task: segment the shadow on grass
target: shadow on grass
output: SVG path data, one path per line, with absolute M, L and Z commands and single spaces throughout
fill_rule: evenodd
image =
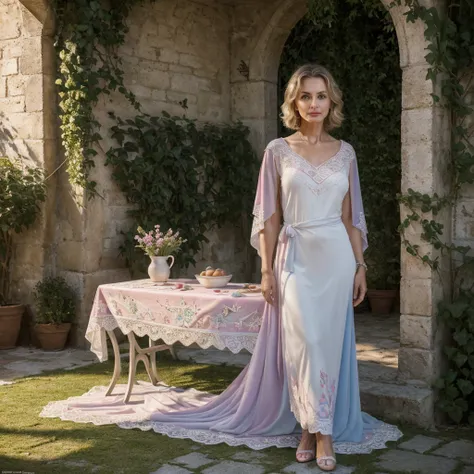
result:
M 15 453 L 0 456 L 0 472 L 7 470 L 40 473 L 87 473 L 91 472 L 110 473 L 146 473 L 154 471 L 170 460 L 189 452 L 192 442 L 188 440 L 171 439 L 153 432 L 143 432 L 139 430 L 123 430 L 114 425 L 96 426 L 91 424 L 83 425 L 45 418 L 45 423 L 55 425 L 55 428 L 0 428 L 0 438 L 12 442 L 22 440 L 23 442 L 10 447 Z M 37 459 L 24 459 L 30 456 Z
M 168 384 L 187 389 L 191 388 L 216 394 L 221 393 L 240 373 L 243 368 L 223 365 L 207 365 L 197 364 L 187 361 L 175 361 L 171 356 L 165 355 L 157 359 L 157 370 L 161 380 Z M 113 373 L 113 361 L 109 360 L 102 363 L 97 363 L 68 370 L 61 370 L 45 371 L 40 374 L 23 378 L 19 380 L 41 379 L 55 377 L 69 377 L 69 375 L 84 376 L 100 376 L 103 380 L 102 384 L 108 385 Z M 118 383 L 126 383 L 129 367 L 128 360 L 122 360 L 122 366 L 121 377 Z M 149 380 L 145 370 L 143 364 L 139 363 L 137 370 L 137 380 Z
M 113 369 L 113 362 L 109 361 L 69 370 L 57 370 L 17 380 L 16 384 L 0 387 L 0 438 L 3 442 L 0 448 L 0 471 L 19 471 L 39 473 L 82 473 L 86 472 L 113 473 L 146 473 L 155 471 L 162 465 L 179 456 L 189 453 L 194 443 L 189 440 L 173 439 L 156 433 L 121 429 L 114 425 L 96 426 L 92 424 L 79 424 L 54 418 L 43 418 L 38 415 L 48 402 L 83 394 L 95 385 L 108 385 Z M 171 385 L 220 393 L 238 375 L 241 369 L 218 366 L 206 366 L 177 361 L 164 357 L 158 364 L 163 381 Z M 126 383 L 127 364 L 123 364 L 123 374 L 118 383 Z M 136 379 L 146 380 L 146 374 L 141 365 Z M 231 448 L 234 453 L 237 448 Z

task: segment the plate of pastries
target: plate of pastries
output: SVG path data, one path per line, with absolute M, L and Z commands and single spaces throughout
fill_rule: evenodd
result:
M 206 269 L 195 275 L 196 278 L 200 284 L 207 288 L 221 288 L 226 286 L 232 278 L 232 274 L 227 274 L 227 272 L 220 268 L 214 268 L 209 265 Z

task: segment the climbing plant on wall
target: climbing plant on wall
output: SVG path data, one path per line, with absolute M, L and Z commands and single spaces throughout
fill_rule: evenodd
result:
M 58 87 L 62 142 L 66 158 L 67 171 L 72 184 L 88 191 L 90 196 L 96 192 L 96 183 L 89 179 L 89 171 L 94 165 L 94 158 L 97 154 L 93 146 L 101 139 L 100 125 L 93 115 L 93 110 L 102 94 L 109 94 L 116 89 L 125 96 L 134 108 L 139 109 L 139 104 L 134 95 L 124 85 L 124 77 L 120 57 L 117 53 L 117 48 L 124 43 L 125 36 L 128 31 L 126 20 L 131 9 L 146 0 L 126 0 L 114 3 L 112 7 L 98 0 L 54 0 L 53 6 L 56 14 L 56 30 L 55 45 L 58 61 L 58 77 L 55 83 Z
M 113 166 L 113 177 L 126 197 L 128 202 L 133 205 L 129 213 L 136 224 L 129 232 L 121 249 L 130 267 L 138 271 L 143 271 L 149 262 L 144 262 L 136 252 L 134 238 L 137 223 L 147 229 L 158 223 L 164 228 L 179 229 L 188 241 L 182 246 L 182 252 L 176 255 L 177 268 L 195 263 L 194 256 L 200 249 L 203 242 L 207 242 L 206 233 L 229 222 L 234 223 L 234 230 L 242 229 L 242 241 L 247 242 L 250 233 L 249 220 L 253 202 L 258 162 L 248 139 L 248 129 L 240 124 L 215 125 L 210 123 L 201 126 L 194 120 L 169 115 L 165 111 L 161 116 L 155 117 L 145 114 L 125 121 L 116 116 L 117 125 L 112 128 L 113 136 L 119 145 L 107 151 L 107 164 Z M 247 259 L 248 269 L 247 280 L 252 276 L 251 256 Z
M 379 289 L 396 288 L 399 282 L 399 266 L 400 238 L 397 232 L 399 217 L 397 195 L 400 190 L 400 162 L 401 70 L 399 64 L 398 44 L 390 15 L 379 0 L 356 1 L 352 0 L 324 1 L 310 2 L 309 13 L 294 28 L 284 47 L 279 72 L 279 105 L 283 100 L 284 88 L 291 74 L 299 65 L 309 62 L 321 63 L 330 70 L 343 91 L 346 118 L 341 128 L 335 131 L 334 135 L 351 143 L 355 148 L 358 159 L 370 238 L 370 243 L 366 258 L 370 266 L 368 277 L 370 287 Z M 282 124 L 280 134 L 293 132 L 284 130 Z
M 114 166 L 113 176 L 129 202 L 135 207 L 129 212 L 134 221 L 132 228 L 125 236 L 125 242 L 121 249 L 130 268 L 143 269 L 145 264 L 135 250 L 133 236 L 138 225 L 152 228 L 156 223 L 179 230 L 186 236 L 187 241 L 178 257 L 176 268 L 194 263 L 194 256 L 206 240 L 205 232 L 230 222 L 240 224 L 243 231 L 249 234 L 248 224 L 257 162 L 248 140 L 248 129 L 239 123 L 226 125 L 199 124 L 184 117 L 174 117 L 164 114 L 160 117 L 154 117 L 141 113 L 140 103 L 124 84 L 124 74 L 118 48 L 123 45 L 128 29 L 126 21 L 131 9 L 146 0 L 128 0 L 110 3 L 93 0 L 54 0 L 57 28 L 55 45 L 58 59 L 58 77 L 56 81 L 60 99 L 61 134 L 70 182 L 86 192 L 90 198 L 98 193 L 97 183 L 90 179 L 90 169 L 94 167 L 97 154 L 95 146 L 102 137 L 99 122 L 95 119 L 93 111 L 101 95 L 117 91 L 127 98 L 131 106 L 138 111 L 138 115 L 125 121 L 112 113 L 118 124 L 112 128 L 112 135 L 119 145 L 111 148 L 107 154 L 107 164 Z M 247 243 L 243 251 L 249 251 Z
M 455 423 L 468 422 L 474 426 L 474 288 L 473 284 L 474 256 L 470 247 L 450 243 L 443 226 L 436 218 L 447 207 L 455 208 L 460 194 L 465 187 L 474 183 L 474 150 L 472 122 L 474 111 L 471 99 L 474 77 L 474 4 L 469 0 L 448 0 L 445 11 L 423 7 L 415 0 L 408 0 L 407 21 L 423 20 L 425 24 L 424 34 L 428 43 L 426 59 L 430 66 L 427 78 L 433 80 L 440 92 L 432 93 L 433 101 L 440 106 L 449 110 L 451 119 L 451 147 L 446 158 L 451 180 L 449 191 L 443 196 L 426 194 L 411 190 L 405 195 L 400 197 L 400 203 L 410 211 L 401 224 L 400 229 L 406 250 L 437 271 L 442 279 L 448 274 L 449 281 L 443 282 L 452 290 L 447 298 L 439 303 L 438 318 L 447 328 L 451 337 L 450 343 L 443 348 L 450 366 L 445 375 L 437 381 L 440 398 L 438 405 Z M 421 237 L 439 252 L 438 256 L 423 253 L 418 244 L 414 244 L 405 236 L 405 230 L 414 222 L 420 223 L 423 232 Z M 451 271 L 440 273 L 440 257 L 451 260 Z

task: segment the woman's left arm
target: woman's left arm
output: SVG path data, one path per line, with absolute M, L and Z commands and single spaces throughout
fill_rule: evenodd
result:
M 362 236 L 361 231 L 353 225 L 352 215 L 351 196 L 350 192 L 348 192 L 343 200 L 342 211 L 342 220 L 346 228 L 353 250 L 356 262 L 364 264 Z M 357 265 L 354 281 L 353 302 L 354 307 L 360 304 L 364 299 L 367 291 L 366 274 L 366 268 L 362 265 Z

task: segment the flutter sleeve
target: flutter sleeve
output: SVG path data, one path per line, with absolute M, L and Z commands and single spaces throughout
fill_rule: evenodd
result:
M 278 169 L 274 154 L 271 149 L 266 148 L 260 170 L 257 186 L 256 194 L 253 211 L 253 222 L 250 241 L 251 245 L 255 248 L 260 256 L 260 251 L 259 232 L 264 229 L 264 224 L 276 211 L 278 195 L 279 177 Z
M 352 220 L 353 226 L 357 228 L 361 231 L 363 244 L 363 252 L 368 248 L 368 240 L 367 235 L 368 233 L 363 204 L 357 162 L 355 151 L 350 166 L 350 192 L 351 202 Z

